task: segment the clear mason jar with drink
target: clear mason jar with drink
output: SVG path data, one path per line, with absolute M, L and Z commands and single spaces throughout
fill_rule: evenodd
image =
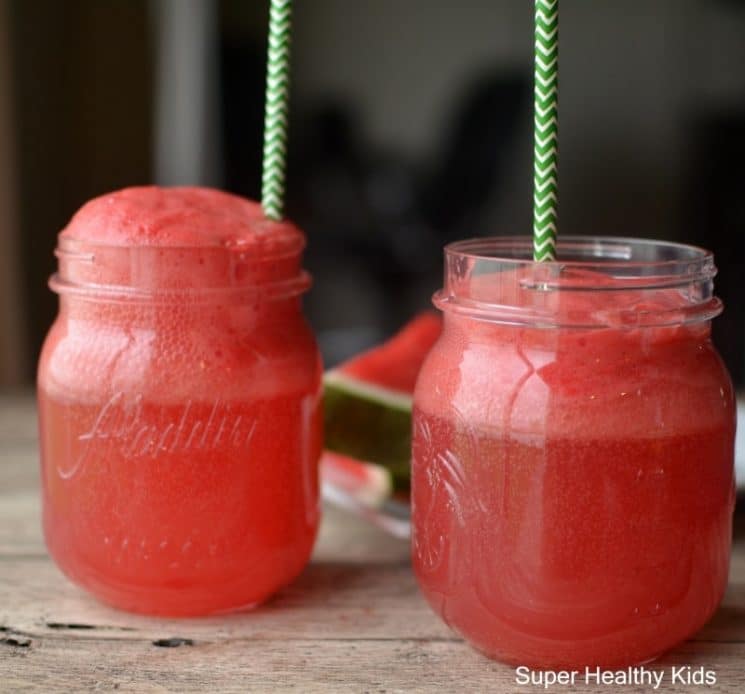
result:
M 208 188 L 127 188 L 87 203 L 60 234 L 57 249 L 59 268 L 50 283 L 60 300 L 60 312 L 47 337 L 38 370 L 44 532 L 51 555 L 67 576 L 105 601 L 124 609 L 157 614 L 203 614 L 247 608 L 261 602 L 300 573 L 310 556 L 319 520 L 317 466 L 322 436 L 320 388 L 321 362 L 314 338 L 302 314 L 301 297 L 311 282 L 301 266 L 304 235 L 291 223 L 266 221 L 259 204 Z
M 434 302 L 444 313 L 444 332 L 420 371 L 414 401 L 412 498 L 414 571 L 433 610 L 480 651 L 507 662 L 546 668 L 589 665 L 618 666 L 646 662 L 695 633 L 714 613 L 726 587 L 734 500 L 733 455 L 735 404 L 730 378 L 710 338 L 710 322 L 723 308 L 713 293 L 714 259 L 706 250 L 678 244 L 642 240 L 565 237 L 558 242 L 559 262 L 533 263 L 530 239 L 484 239 L 454 243 L 445 249 L 445 283 Z

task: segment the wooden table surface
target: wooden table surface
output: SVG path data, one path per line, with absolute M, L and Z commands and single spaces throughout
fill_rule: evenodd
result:
M 149 618 L 122 613 L 100 604 L 66 581 L 47 556 L 40 531 L 35 412 L 31 396 L 0 396 L 0 691 L 76 692 L 80 691 L 209 692 L 346 692 L 453 691 L 484 692 L 543 691 L 540 687 L 517 686 L 515 669 L 490 661 L 469 648 L 432 614 L 418 593 L 409 563 L 407 544 L 339 511 L 327 509 L 313 561 L 298 581 L 266 605 L 249 614 L 182 620 Z M 738 515 L 729 590 L 720 611 L 703 631 L 653 666 L 666 676 L 659 691 L 745 692 L 745 523 Z M 716 686 L 671 685 L 671 666 L 703 666 L 716 672 Z M 558 684 L 548 691 L 651 691 L 651 687 L 582 686 L 576 689 Z

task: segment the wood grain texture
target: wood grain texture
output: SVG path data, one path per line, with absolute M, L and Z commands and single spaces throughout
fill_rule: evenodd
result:
M 68 582 L 47 557 L 40 531 L 34 407 L 30 397 L 0 397 L 0 693 L 30 691 L 211 692 L 483 692 L 544 691 L 539 688 L 516 686 L 514 669 L 488 660 L 468 647 L 431 613 L 418 592 L 409 565 L 407 544 L 334 509 L 327 509 L 313 561 L 298 581 L 253 613 L 198 619 L 156 619 L 123 613 L 101 605 Z M 738 516 L 729 590 L 720 611 L 703 631 L 654 666 L 667 672 L 660 692 L 745 692 L 745 530 L 742 516 Z M 703 666 L 717 671 L 717 685 L 709 687 L 671 685 L 669 675 L 672 665 Z M 643 687 L 556 687 L 548 691 L 570 692 L 649 691 Z

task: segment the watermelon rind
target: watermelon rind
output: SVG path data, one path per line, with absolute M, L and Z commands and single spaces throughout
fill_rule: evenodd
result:
M 325 447 L 329 450 L 362 460 L 372 461 L 385 467 L 390 471 L 395 491 L 408 491 L 410 475 L 411 419 L 412 398 L 409 394 L 391 390 L 353 378 L 339 371 L 331 370 L 324 375 L 324 401 Z

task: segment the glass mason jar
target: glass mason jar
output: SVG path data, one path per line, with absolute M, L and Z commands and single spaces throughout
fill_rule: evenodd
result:
M 653 241 L 572 237 L 560 239 L 557 263 L 533 263 L 529 238 L 482 239 L 454 243 L 446 248 L 444 287 L 433 300 L 444 313 L 444 332 L 420 371 L 414 399 L 412 496 L 414 569 L 420 585 L 433 610 L 481 652 L 509 663 L 545 668 L 631 665 L 646 662 L 693 634 L 711 617 L 722 597 L 727 580 L 734 496 L 733 459 L 736 409 L 730 378 L 710 339 L 710 321 L 721 312 L 721 302 L 713 296 L 714 259 L 708 251 L 688 246 Z
M 38 372 L 44 534 L 50 553 L 66 575 L 101 599 L 123 609 L 154 614 L 193 615 L 247 608 L 259 603 L 299 574 L 310 556 L 319 520 L 317 465 L 322 442 L 320 399 L 321 364 L 315 340 L 301 312 L 301 296 L 311 282 L 300 266 L 304 237 L 294 225 L 264 221 L 258 205 L 215 190 L 146 188 L 125 190 L 88 203 L 60 235 L 57 251 L 60 267 L 49 283 L 60 299 L 60 312 L 45 341 Z

